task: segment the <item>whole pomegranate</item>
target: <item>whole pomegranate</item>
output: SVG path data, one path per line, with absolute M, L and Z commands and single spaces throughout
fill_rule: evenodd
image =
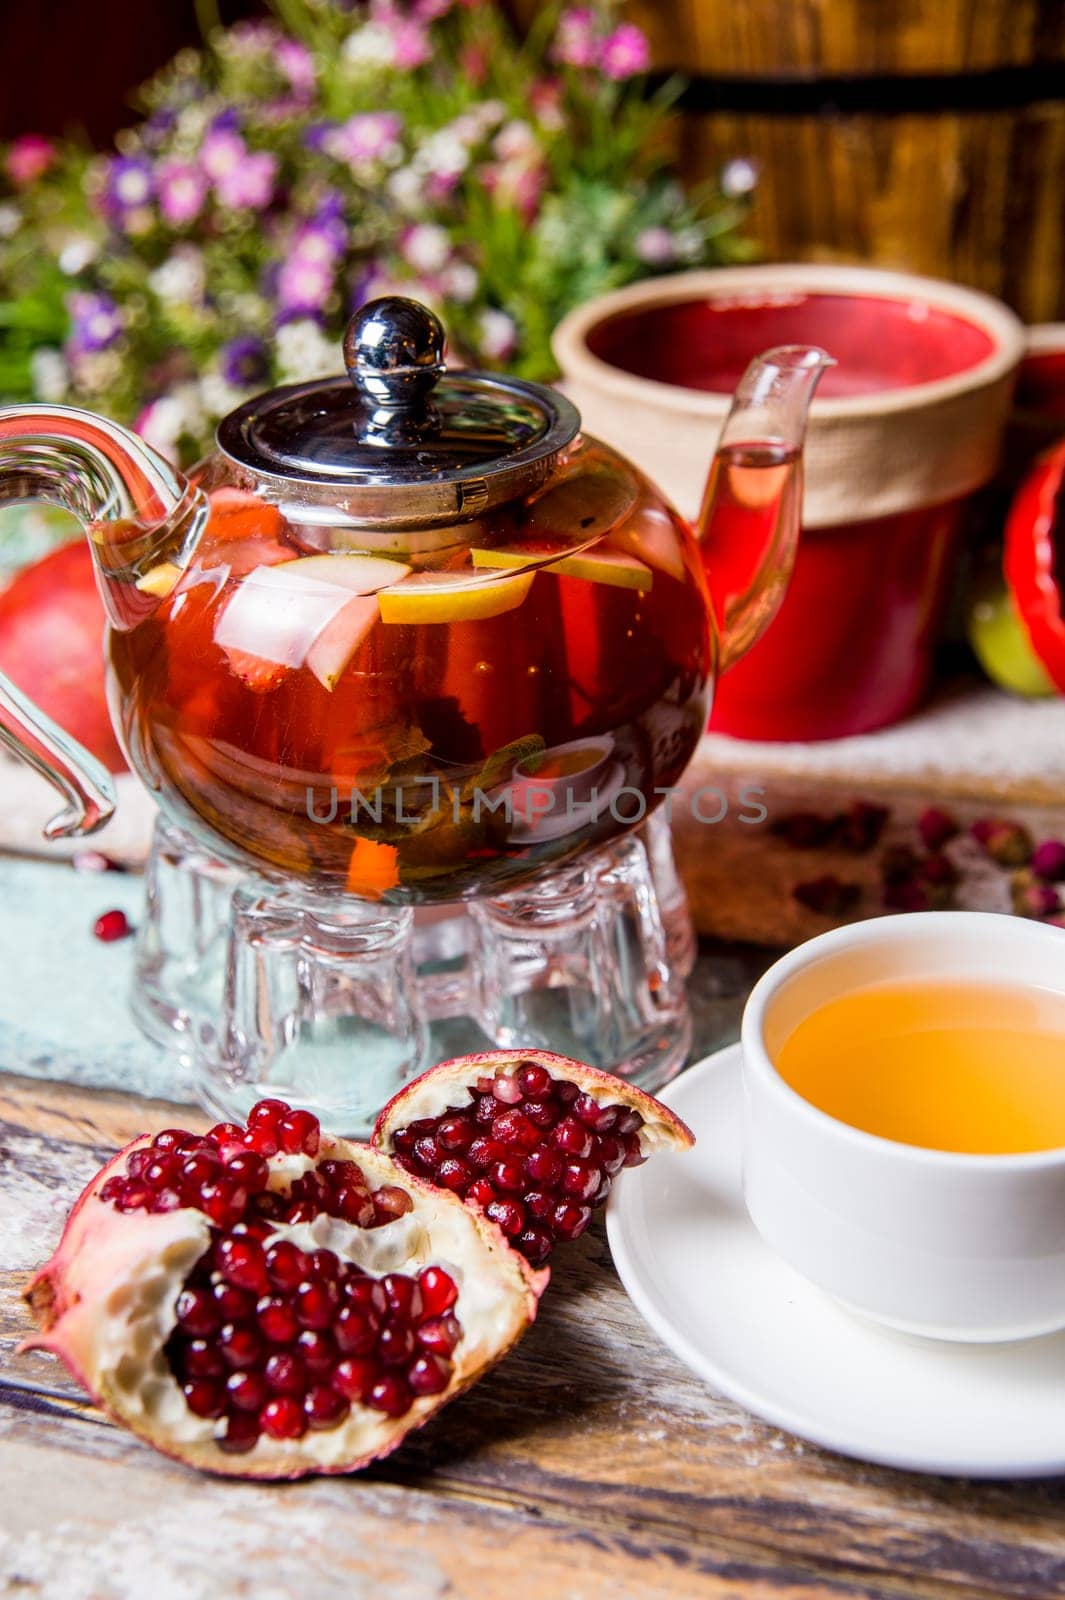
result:
M 294 1478 L 313 1472 L 349 1472 L 387 1453 L 502 1356 L 531 1322 L 548 1274 L 534 1274 L 496 1227 L 449 1193 L 403 1173 L 379 1150 L 322 1135 L 313 1115 L 267 1099 L 251 1110 L 246 1127 L 225 1123 L 200 1136 L 176 1128 L 134 1141 L 97 1174 L 76 1203 L 54 1256 L 32 1281 L 25 1295 L 41 1330 L 24 1347 L 53 1351 L 110 1416 L 160 1449 L 210 1472 L 260 1478 Z
M 594 1209 L 604 1203 L 616 1176 L 624 1168 L 639 1165 L 657 1148 L 687 1149 L 694 1142 L 690 1130 L 658 1101 L 616 1077 L 556 1054 L 532 1051 L 498 1051 L 442 1062 L 401 1090 L 381 1111 L 371 1141 L 394 1157 L 401 1169 L 452 1191 L 485 1213 L 535 1267 L 544 1264 L 557 1242 L 575 1239 L 588 1227 Z
M 106 703 L 103 640 L 105 618 L 95 581 L 88 543 L 81 540 L 60 547 L 21 571 L 0 594 L 0 668 L 40 708 L 115 773 L 125 770 L 126 764 L 112 727 Z

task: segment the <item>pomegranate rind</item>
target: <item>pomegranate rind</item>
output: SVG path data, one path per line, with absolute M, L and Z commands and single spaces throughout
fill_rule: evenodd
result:
M 129 1153 L 152 1144 L 149 1135 L 128 1144 L 91 1180 L 73 1207 L 54 1255 L 31 1279 L 23 1295 L 40 1329 L 18 1348 L 51 1352 L 111 1419 L 165 1454 L 209 1473 L 239 1478 L 280 1480 L 355 1472 L 394 1451 L 410 1433 L 475 1382 L 515 1344 L 532 1321 L 550 1273 L 533 1271 L 508 1243 L 500 1228 L 453 1196 L 399 1169 L 380 1149 L 323 1135 L 317 1160 L 355 1161 L 373 1187 L 399 1185 L 414 1201 L 412 1212 L 375 1230 L 355 1229 L 322 1216 L 317 1222 L 373 1241 L 372 1250 L 387 1257 L 390 1235 L 396 1256 L 381 1269 L 413 1271 L 443 1260 L 460 1283 L 454 1309 L 464 1331 L 452 1357 L 452 1378 L 441 1394 L 416 1397 L 405 1415 L 396 1419 L 354 1402 L 348 1418 L 334 1429 L 307 1432 L 299 1441 L 278 1441 L 261 1434 L 251 1452 L 227 1455 L 215 1442 L 223 1424 L 192 1416 L 165 1359 L 164 1346 L 176 1323 L 175 1304 L 181 1286 L 211 1242 L 209 1219 L 192 1207 L 166 1213 L 120 1212 L 97 1196 L 110 1175 L 124 1172 Z M 271 1188 L 281 1188 L 314 1163 L 305 1157 L 270 1157 Z M 278 1236 L 298 1239 L 312 1224 L 278 1226 Z
M 555 1053 L 527 1049 L 490 1051 L 450 1059 L 430 1068 L 395 1094 L 378 1116 L 370 1138 L 373 1145 L 391 1154 L 394 1132 L 419 1119 L 431 1119 L 461 1105 L 454 1092 L 474 1088 L 479 1079 L 512 1074 L 522 1064 L 531 1063 L 545 1067 L 553 1077 L 575 1083 L 585 1093 L 603 1105 L 621 1104 L 640 1113 L 644 1121 L 639 1133 L 641 1153 L 648 1156 L 664 1149 L 683 1151 L 694 1145 L 694 1135 L 685 1123 L 657 1099 L 616 1076 L 576 1060 Z

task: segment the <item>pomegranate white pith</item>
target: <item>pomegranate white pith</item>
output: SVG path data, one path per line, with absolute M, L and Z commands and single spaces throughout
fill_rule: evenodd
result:
M 411 1279 L 428 1267 L 441 1269 L 458 1293 L 448 1313 L 461 1330 L 452 1349 L 440 1358 L 415 1350 L 418 1360 L 435 1361 L 447 1384 L 437 1393 L 412 1394 L 400 1415 L 351 1399 L 338 1423 L 312 1422 L 299 1437 L 274 1438 L 260 1431 L 251 1447 L 229 1454 L 218 1444 L 227 1421 L 193 1413 L 171 1363 L 174 1341 L 179 1338 L 177 1303 L 187 1282 L 204 1282 L 221 1237 L 249 1238 L 237 1230 L 213 1227 L 208 1216 L 191 1204 L 164 1211 L 124 1210 L 99 1195 L 107 1181 L 125 1172 L 131 1154 L 152 1148 L 151 1138 L 134 1141 L 99 1173 L 76 1204 L 55 1255 L 31 1283 L 26 1296 L 42 1330 L 25 1345 L 54 1352 L 109 1414 L 160 1449 L 205 1470 L 244 1477 L 289 1478 L 313 1472 L 349 1472 L 386 1453 L 502 1356 L 532 1321 L 547 1274 L 533 1274 L 490 1222 L 477 1216 L 453 1197 L 404 1174 L 380 1150 L 322 1136 L 317 1154 L 269 1154 L 266 1195 L 288 1196 L 293 1183 L 327 1162 L 355 1162 L 372 1190 L 394 1196 L 401 1188 L 410 1199 L 409 1211 L 366 1227 L 323 1212 L 303 1220 L 271 1219 L 252 1243 L 266 1252 L 283 1240 L 306 1252 L 328 1252 L 377 1281 L 390 1274 Z M 321 1341 L 333 1341 L 335 1322 L 321 1329 Z M 301 1340 L 319 1336 L 304 1327 Z
M 406 1172 L 453 1191 L 499 1224 L 514 1246 L 535 1266 L 542 1266 L 557 1243 L 581 1235 L 621 1169 L 637 1165 L 661 1148 L 686 1149 L 694 1142 L 690 1130 L 657 1100 L 618 1078 L 557 1054 L 529 1050 L 490 1052 L 443 1062 L 400 1091 L 380 1114 L 371 1141 L 389 1153 Z

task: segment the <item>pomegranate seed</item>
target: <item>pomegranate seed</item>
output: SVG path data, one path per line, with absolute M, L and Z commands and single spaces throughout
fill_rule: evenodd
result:
M 466 1199 L 486 1209 L 492 1203 L 498 1199 L 497 1192 L 485 1177 L 474 1181 L 470 1186 L 466 1195 Z
M 132 1177 L 140 1178 L 151 1157 L 150 1149 L 139 1149 L 132 1152 L 127 1158 L 126 1167 L 127 1174 Z
M 235 1323 L 247 1321 L 253 1315 L 255 1307 L 255 1296 L 251 1293 L 223 1281 L 216 1284 L 213 1289 L 213 1295 L 222 1321 Z
M 199 1208 L 219 1228 L 230 1227 L 242 1219 L 247 1206 L 248 1195 L 246 1190 L 224 1176 L 201 1186 L 199 1197 Z
M 259 1423 L 263 1432 L 276 1440 L 294 1440 L 303 1436 L 307 1428 L 307 1420 L 302 1407 L 295 1399 L 287 1396 L 278 1396 L 266 1402 L 259 1414 Z
M 246 1238 L 257 1242 L 263 1246 L 268 1238 L 272 1237 L 274 1230 L 269 1222 L 256 1216 L 246 1217 L 241 1221 L 234 1225 L 230 1232 L 230 1237 Z
M 521 1109 L 523 1115 L 537 1128 L 544 1131 L 554 1127 L 559 1118 L 559 1106 L 549 1101 L 539 1101 L 530 1100 L 522 1102 Z
M 296 1350 L 308 1372 L 314 1377 L 325 1377 L 339 1358 L 335 1342 L 330 1334 L 322 1330 L 312 1329 L 303 1329 L 296 1342 Z
M 572 1113 L 579 1121 L 596 1132 L 606 1132 L 614 1126 L 621 1108 L 617 1106 L 600 1106 L 591 1095 L 582 1094 L 572 1103 Z
M 604 1175 L 591 1199 L 590 1203 L 593 1209 L 603 1204 L 608 1197 L 611 1189 L 611 1177 Z
M 309 1390 L 304 1401 L 304 1410 L 309 1426 L 313 1429 L 328 1429 L 338 1424 L 348 1413 L 350 1408 L 348 1398 L 329 1385 L 317 1384 Z
M 307 1276 L 310 1269 L 309 1257 L 290 1241 L 280 1240 L 268 1247 L 265 1256 L 265 1266 L 270 1283 L 277 1289 L 295 1289 Z
M 574 1161 L 566 1164 L 563 1174 L 562 1183 L 562 1190 L 578 1202 L 590 1201 L 599 1187 L 603 1175 L 600 1169 L 581 1161 Z
M 444 1356 L 451 1355 L 461 1336 L 461 1325 L 454 1316 L 446 1315 L 425 1321 L 418 1328 L 415 1335 L 417 1343 L 424 1349 L 436 1354 Z
M 375 1362 L 366 1358 L 347 1357 L 337 1364 L 331 1376 L 331 1385 L 348 1400 L 364 1402 L 379 1375 L 379 1368 Z
M 402 1366 L 410 1359 L 415 1349 L 415 1337 L 409 1326 L 401 1323 L 387 1325 L 380 1333 L 377 1344 L 377 1351 L 380 1361 L 387 1366 Z
M 264 1337 L 273 1344 L 289 1344 L 297 1338 L 299 1331 L 299 1323 L 290 1305 L 284 1300 L 275 1296 L 264 1296 L 258 1303 L 256 1310 L 257 1324 Z
M 240 1236 L 221 1239 L 214 1255 L 217 1267 L 229 1283 L 259 1294 L 268 1289 L 269 1283 L 262 1246 L 256 1239 Z
M 597 1141 L 595 1151 L 596 1162 L 608 1176 L 612 1176 L 623 1166 L 627 1151 L 621 1140 L 611 1134 L 603 1134 Z
M 564 1164 L 559 1152 L 545 1145 L 530 1152 L 525 1158 L 524 1167 L 525 1172 L 534 1182 L 547 1188 L 555 1187 L 561 1178 Z
M 373 1195 L 376 1216 L 384 1221 L 392 1220 L 410 1212 L 413 1206 L 413 1200 L 405 1190 L 394 1185 L 385 1185 L 375 1191 Z
M 259 1126 L 276 1126 L 282 1117 L 286 1116 L 292 1109 L 288 1103 L 279 1099 L 265 1098 L 254 1105 L 248 1114 L 247 1123 L 249 1129 Z
M 336 1320 L 334 1334 L 338 1348 L 345 1355 L 369 1355 L 375 1347 L 379 1326 L 378 1318 L 371 1312 L 349 1304 L 342 1308 Z
M 277 1137 L 273 1127 L 267 1123 L 250 1129 L 243 1139 L 246 1147 L 266 1158 L 277 1155 L 279 1146 Z
M 223 1360 L 228 1367 L 235 1370 L 247 1370 L 258 1364 L 262 1354 L 262 1344 L 257 1334 L 252 1328 L 239 1325 L 225 1324 L 218 1335 L 218 1345 Z
M 553 1082 L 553 1096 L 564 1106 L 569 1107 L 581 1092 L 577 1084 L 567 1080 L 558 1080 Z
M 393 1142 L 394 1150 L 400 1154 L 409 1155 L 413 1149 L 414 1135 L 408 1127 L 396 1131 L 393 1136 Z
M 269 1169 L 265 1158 L 258 1152 L 242 1146 L 226 1159 L 226 1171 L 228 1176 L 247 1190 L 248 1194 L 256 1194 L 264 1191 L 269 1180 Z
M 222 1377 L 225 1371 L 225 1365 L 220 1352 L 216 1346 L 202 1339 L 196 1339 L 187 1344 L 181 1354 L 181 1364 L 186 1378 L 215 1378 Z
M 421 1294 L 422 1308 L 422 1315 L 429 1318 L 435 1318 L 448 1311 L 456 1302 L 458 1295 L 457 1286 L 449 1274 L 440 1267 L 431 1265 L 421 1270 L 418 1275 L 418 1285 Z
M 523 1097 L 521 1087 L 516 1077 L 504 1074 L 495 1078 L 492 1087 L 492 1093 L 495 1099 L 504 1105 L 516 1105 Z
M 489 1092 L 476 1104 L 474 1112 L 474 1119 L 477 1126 L 485 1127 L 491 1123 L 499 1112 L 500 1107 L 493 1095 Z
M 183 1189 L 188 1189 L 191 1199 L 198 1199 L 198 1191 L 202 1185 L 215 1179 L 222 1170 L 223 1165 L 221 1157 L 213 1147 L 205 1147 L 189 1155 L 182 1161 L 180 1169 L 180 1181 Z
M 440 1357 L 432 1354 L 426 1354 L 418 1357 L 412 1362 L 407 1372 L 407 1379 L 411 1389 L 415 1394 L 428 1395 L 440 1393 L 447 1387 L 451 1374 L 450 1365 Z
M 316 1280 L 300 1284 L 295 1296 L 295 1314 L 303 1328 L 319 1330 L 327 1328 L 332 1324 L 339 1301 L 339 1291 L 335 1282 L 328 1280 Z
M 275 1393 L 292 1396 L 301 1396 L 307 1388 L 308 1380 L 305 1367 L 298 1357 L 288 1352 L 280 1352 L 268 1357 L 263 1370 L 263 1375 L 268 1388 Z
M 366 1188 L 352 1184 L 347 1184 L 337 1190 L 329 1207 L 331 1213 L 357 1226 L 366 1228 L 372 1225 L 375 1215 L 374 1201 Z
M 590 1222 L 592 1213 L 589 1207 L 570 1203 L 563 1203 L 556 1206 L 552 1219 L 555 1233 L 558 1237 L 568 1240 L 574 1240 L 584 1232 Z
M 521 1231 L 525 1224 L 524 1208 L 517 1201 L 500 1199 L 492 1202 L 485 1208 L 487 1214 L 502 1230 L 509 1237 L 513 1237 Z
M 627 1151 L 624 1163 L 625 1168 L 632 1168 L 642 1165 L 648 1158 L 641 1148 L 637 1135 L 631 1135 L 627 1145 Z
M 153 1148 L 160 1151 L 169 1152 L 175 1151 L 188 1136 L 187 1130 L 172 1128 L 161 1130 L 152 1140 Z
M 554 1144 L 569 1155 L 584 1159 L 590 1154 L 593 1147 L 593 1138 L 591 1132 L 581 1123 L 572 1117 L 567 1117 L 558 1123 L 553 1134 Z
M 527 1063 L 518 1067 L 517 1080 L 524 1095 L 531 1099 L 538 1100 L 542 1099 L 550 1092 L 552 1081 L 550 1074 L 544 1067 L 536 1063 Z
M 301 1201 L 287 1207 L 283 1219 L 289 1224 L 299 1224 L 313 1221 L 319 1213 L 319 1208 L 310 1202 Z
M 116 1203 L 125 1191 L 125 1180 L 121 1175 L 115 1174 L 105 1181 L 98 1192 L 98 1198 L 102 1201 L 109 1203 Z
M 318 1154 L 320 1143 L 320 1125 L 318 1119 L 310 1112 L 303 1110 L 295 1110 L 282 1117 L 278 1124 L 278 1135 L 281 1149 L 288 1153 L 302 1153 L 312 1157 Z
M 287 1208 L 285 1202 L 281 1196 L 273 1193 L 260 1193 L 253 1197 L 252 1204 L 255 1214 L 262 1218 L 274 1221 L 281 1221 Z
M 498 1161 L 506 1159 L 508 1155 L 506 1147 L 500 1142 L 487 1136 L 480 1136 L 473 1141 L 468 1152 L 468 1158 L 473 1167 L 486 1170 Z
M 220 1449 L 228 1453 L 245 1453 L 254 1447 L 260 1435 L 258 1417 L 240 1412 L 229 1416 L 224 1434 L 216 1441 Z
M 390 1374 L 383 1377 L 373 1384 L 366 1398 L 366 1403 L 371 1407 L 393 1417 L 402 1416 L 410 1407 L 412 1397 L 408 1385 L 400 1375 Z
M 214 1333 L 220 1325 L 220 1317 L 212 1296 L 206 1290 L 195 1288 L 185 1288 L 178 1296 L 176 1306 L 177 1323 L 182 1332 L 194 1338 L 206 1337 Z
M 521 1192 L 525 1185 L 523 1165 L 519 1158 L 511 1157 L 494 1164 L 490 1174 L 493 1185 L 499 1190 L 513 1194 Z
M 148 1186 L 138 1181 L 127 1181 L 118 1199 L 119 1209 L 125 1213 L 139 1209 L 147 1209 L 153 1202 L 154 1196 Z
M 220 1385 L 207 1379 L 193 1379 L 183 1384 L 183 1392 L 188 1409 L 195 1415 L 202 1418 L 217 1419 L 223 1415 L 225 1408 L 225 1395 Z
M 511 1108 L 494 1118 L 490 1130 L 492 1137 L 499 1140 L 513 1150 L 525 1152 L 534 1148 L 539 1141 L 539 1131 L 529 1119 L 517 1108 Z
M 405 1322 L 417 1322 L 422 1315 L 423 1307 L 421 1292 L 416 1280 L 403 1274 L 393 1273 L 384 1276 L 380 1281 L 392 1316 Z
M 532 1226 L 523 1230 L 515 1241 L 516 1246 L 532 1265 L 537 1266 L 542 1265 L 550 1255 L 553 1243 L 551 1235 L 544 1227 Z
M 341 1274 L 341 1264 L 334 1252 L 328 1250 L 320 1249 L 311 1253 L 310 1260 L 310 1270 L 313 1277 L 322 1281 L 335 1283 L 339 1282 Z
M 230 1406 L 240 1411 L 249 1412 L 258 1412 L 269 1399 L 269 1392 L 265 1379 L 260 1373 L 249 1371 L 238 1371 L 230 1374 L 226 1384 L 226 1393 Z
M 174 1211 L 181 1208 L 183 1203 L 180 1194 L 176 1189 L 166 1188 L 154 1192 L 153 1200 L 150 1208 L 152 1212 L 157 1213 Z
M 114 942 L 124 939 L 133 933 L 133 928 L 123 910 L 112 909 L 98 916 L 93 925 L 93 936 L 101 942 Z
M 148 1161 L 143 1170 L 142 1179 L 150 1188 L 157 1190 L 176 1186 L 180 1181 L 181 1164 L 179 1158 L 172 1154 L 156 1155 Z
M 467 1163 L 456 1157 L 448 1157 L 441 1162 L 435 1173 L 435 1182 L 441 1187 L 459 1194 L 464 1193 L 473 1176 L 472 1170 Z
M 388 1299 L 380 1281 L 367 1277 L 349 1279 L 344 1286 L 344 1294 L 347 1300 L 358 1307 L 371 1311 L 381 1320 L 388 1311 Z
M 624 1138 L 640 1129 L 643 1125 L 643 1117 L 637 1110 L 623 1110 L 619 1116 L 612 1131 L 620 1138 Z
M 437 1128 L 435 1138 L 441 1149 L 448 1152 L 464 1153 L 469 1147 L 474 1137 L 474 1125 L 465 1117 L 452 1116 L 444 1119 Z
M 435 1139 L 430 1136 L 423 1136 L 416 1141 L 412 1154 L 415 1161 L 428 1171 L 432 1171 L 440 1160 L 440 1152 Z
M 524 1197 L 524 1203 L 529 1214 L 538 1221 L 545 1221 L 550 1218 L 558 1202 L 555 1195 L 538 1191 L 530 1191 Z

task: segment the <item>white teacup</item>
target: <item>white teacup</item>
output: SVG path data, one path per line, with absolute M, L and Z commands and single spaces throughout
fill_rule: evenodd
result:
M 804 1017 L 842 993 L 884 981 L 940 980 L 1030 985 L 1065 993 L 1065 930 L 1005 915 L 965 911 L 891 916 L 850 925 L 811 940 L 778 961 L 755 986 L 745 1010 L 742 1029 L 744 1098 L 743 1179 L 747 1207 L 758 1232 L 793 1267 L 850 1309 L 901 1331 L 945 1339 L 978 1342 L 1016 1340 L 1065 1328 L 1065 1148 L 1013 1155 L 959 1154 L 906 1145 L 858 1130 L 811 1105 L 783 1080 L 774 1066 L 775 1053 Z

